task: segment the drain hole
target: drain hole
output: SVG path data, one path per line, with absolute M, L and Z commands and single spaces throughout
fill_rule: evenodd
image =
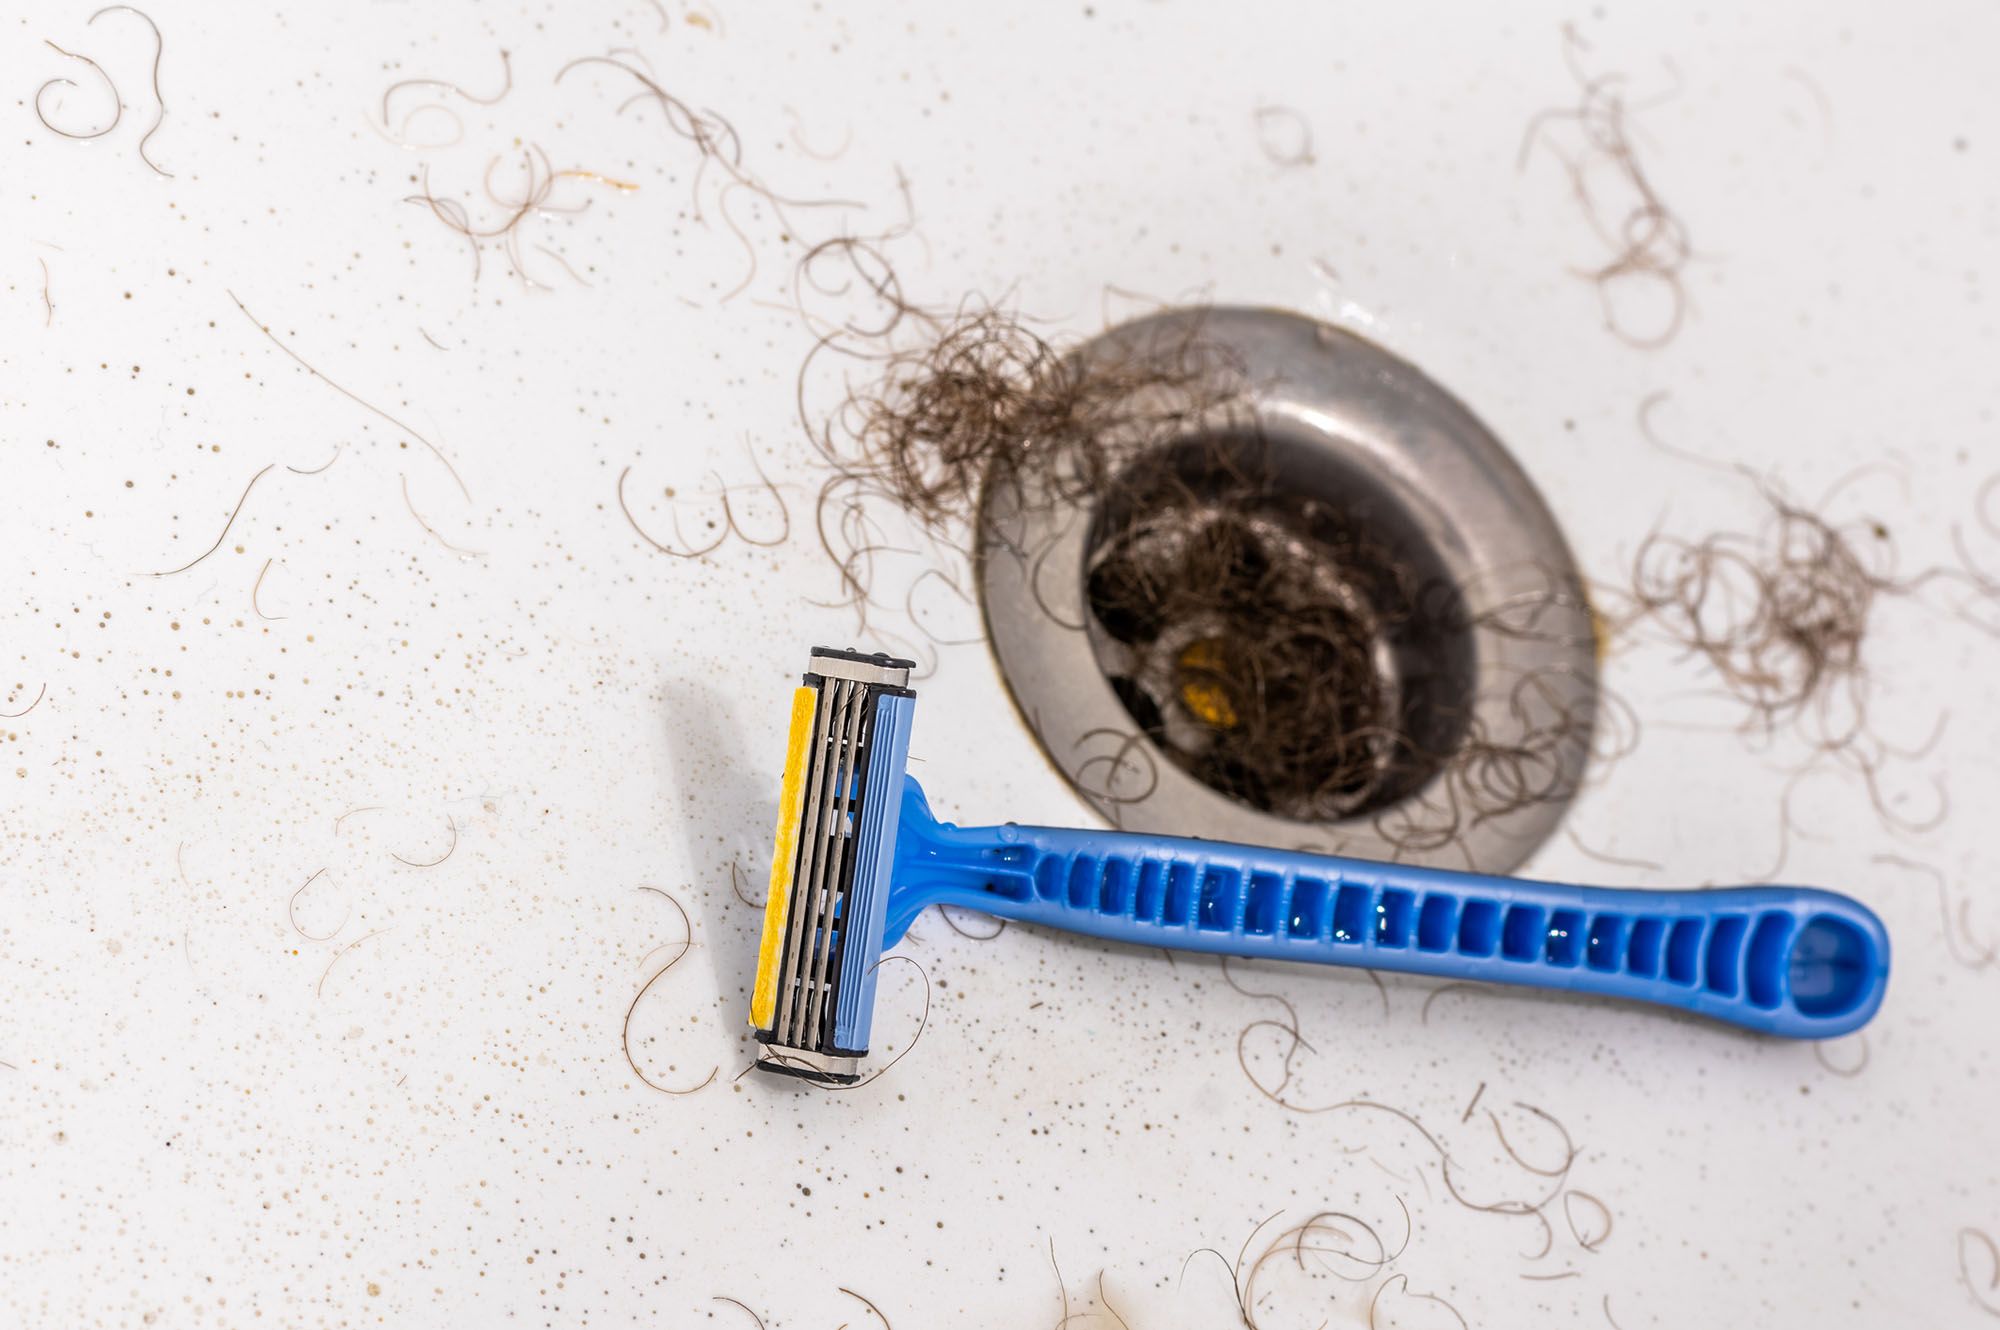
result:
M 1085 590 L 1096 662 L 1138 728 L 1178 766 L 1219 793 L 1264 812 L 1310 824 L 1352 818 L 1387 808 L 1422 788 L 1453 758 L 1471 715 L 1474 651 L 1457 590 L 1413 515 L 1383 481 L 1316 441 L 1292 440 L 1268 428 L 1263 434 L 1193 437 L 1141 458 L 1121 476 L 1096 515 L 1086 544 Z
M 977 549 L 981 603 L 997 663 L 1021 715 L 1058 771 L 1106 819 L 1127 830 L 1324 849 L 1354 857 L 1505 872 L 1519 865 L 1556 826 L 1587 764 L 1596 698 L 1595 634 L 1580 577 L 1544 502 L 1498 440 L 1447 391 L 1381 348 L 1329 325 L 1271 310 L 1208 308 L 1166 311 L 1117 327 L 1078 348 L 1062 369 L 1093 404 L 1089 475 L 995 462 L 981 493 Z M 1337 927 L 1326 883 L 1276 907 L 1280 933 L 1328 937 Z M 1145 906 L 1180 920 L 1184 903 L 1167 882 L 1136 884 Z M 1254 889 L 1246 883 L 1237 904 L 1248 919 Z M 1035 427 L 1022 436 L 1047 458 Z
M 1113 675 L 1107 678 L 1120 702 L 1145 734 L 1157 743 L 1164 734 L 1164 721 L 1159 708 L 1141 685 L 1132 678 Z

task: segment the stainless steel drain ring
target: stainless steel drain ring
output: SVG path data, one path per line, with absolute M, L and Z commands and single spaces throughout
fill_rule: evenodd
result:
M 980 521 L 980 586 L 990 641 L 1016 705 L 1060 773 L 1109 820 L 1129 829 L 1316 849 L 1338 854 L 1504 872 L 1521 864 L 1556 827 L 1587 766 L 1597 682 L 1593 621 L 1567 545 L 1536 489 L 1496 438 L 1456 399 L 1407 362 L 1341 329 L 1277 310 L 1226 307 L 1169 311 L 1119 326 L 1076 350 L 1081 365 L 1125 366 L 1161 347 L 1183 357 L 1191 343 L 1215 348 L 1247 386 L 1225 418 L 1190 419 L 1175 439 L 1189 441 L 1247 428 L 1284 452 L 1283 484 L 1363 507 L 1458 589 L 1463 635 L 1451 648 L 1464 685 L 1451 722 L 1459 737 L 1502 746 L 1562 715 L 1564 739 L 1545 753 L 1544 796 L 1481 809 L 1463 763 L 1444 764 L 1386 804 L 1336 821 L 1306 822 L 1274 814 L 1211 788 L 1163 754 L 1141 731 L 1106 671 L 1106 635 L 1093 618 L 1086 582 L 1097 504 L 1054 500 L 1029 485 L 990 486 Z

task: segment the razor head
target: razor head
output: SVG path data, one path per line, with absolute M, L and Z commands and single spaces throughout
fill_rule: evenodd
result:
M 852 1084 L 868 1048 L 915 696 L 907 685 L 912 662 L 881 655 L 815 647 L 794 699 L 760 951 L 749 1020 L 764 1047 L 756 1065 L 765 1070 L 828 1084 Z

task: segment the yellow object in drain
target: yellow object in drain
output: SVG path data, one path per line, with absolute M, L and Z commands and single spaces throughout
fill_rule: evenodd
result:
M 1198 721 L 1217 729 L 1233 728 L 1240 722 L 1226 686 L 1221 680 L 1224 669 L 1224 654 L 1221 644 L 1212 638 L 1194 642 L 1183 650 L 1177 661 L 1181 702 Z

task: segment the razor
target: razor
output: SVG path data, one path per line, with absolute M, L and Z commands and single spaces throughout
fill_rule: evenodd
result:
M 1885 995 L 1890 944 L 1882 921 L 1862 903 L 1828 890 L 1771 886 L 1689 890 L 1632 890 L 1549 883 L 1163 835 L 1012 825 L 961 827 L 938 821 L 906 767 L 915 703 L 906 659 L 818 647 L 794 695 L 768 893 L 749 1019 L 762 1046 L 760 1068 L 828 1084 L 853 1084 L 867 1055 L 880 961 L 926 907 L 947 905 L 1114 942 L 1248 958 L 1330 964 L 1566 991 L 1654 1004 L 1770 1035 L 1814 1040 L 1849 1033 L 1871 1019 Z

